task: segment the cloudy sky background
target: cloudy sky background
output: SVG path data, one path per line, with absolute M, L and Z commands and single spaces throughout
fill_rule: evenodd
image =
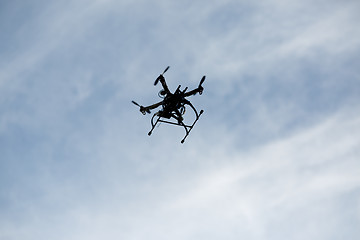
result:
M 299 0 L 287 1 L 277 0 L 259 1 L 237 0 L 166 1 L 124 0 L 10 1 L 2 0 L 0 6 L 0 240 L 61 239 L 174 239 L 360 239 L 360 72 L 360 2 L 355 0 Z M 190 98 L 196 107 L 205 111 L 183 146 L 180 141 L 184 135 L 184 129 L 162 124 L 148 137 L 151 115 L 143 116 L 130 101 L 135 100 L 143 105 L 155 103 L 160 86 L 153 87 L 153 81 L 170 64 L 170 69 L 165 75 L 171 90 L 180 85 L 195 88 L 203 75 L 207 75 L 204 94 Z

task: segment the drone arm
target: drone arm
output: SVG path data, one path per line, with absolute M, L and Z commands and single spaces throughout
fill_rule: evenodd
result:
M 163 103 L 163 101 L 161 101 L 159 102 L 154 104 L 146 107 L 144 107 L 144 109 L 149 110 L 155 109 L 156 108 L 162 105 Z
M 195 89 L 189 92 L 185 93 L 185 97 L 189 96 L 194 95 L 197 93 L 199 93 L 201 95 L 204 89 L 202 86 L 202 85 L 205 80 L 205 76 L 203 76 L 199 84 L 198 88 Z
M 159 78 L 160 81 L 164 90 L 166 93 L 167 94 L 171 93 L 168 87 L 164 77 L 162 76 L 164 75 L 160 75 Z
M 201 88 L 197 88 L 191 91 L 185 93 L 185 97 L 192 96 L 190 95 L 195 95 L 195 94 L 203 91 L 203 90 L 202 86 Z

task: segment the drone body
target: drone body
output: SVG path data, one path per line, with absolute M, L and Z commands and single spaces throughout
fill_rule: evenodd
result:
M 162 85 L 163 89 L 159 93 L 159 97 L 163 98 L 163 100 L 159 102 L 149 106 L 145 107 L 140 105 L 134 101 L 131 102 L 140 107 L 140 112 L 145 115 L 147 113 L 151 114 L 151 110 L 162 106 L 162 109 L 155 113 L 151 119 L 151 123 L 152 127 L 148 135 L 150 136 L 152 132 L 158 123 L 165 123 L 184 127 L 186 132 L 185 137 L 180 141 L 183 143 L 196 123 L 203 112 L 203 109 L 198 113 L 194 106 L 192 105 L 190 101 L 185 98 L 194 95 L 198 93 L 201 95 L 203 91 L 202 83 L 204 82 L 206 76 L 203 76 L 198 87 L 191 91 L 187 92 L 187 87 L 181 91 L 180 89 L 181 85 L 179 85 L 175 92 L 171 93 L 166 83 L 165 79 L 163 75 L 169 68 L 169 65 L 160 76 L 155 80 L 154 85 L 158 85 L 159 80 Z M 184 118 L 185 110 L 186 106 L 189 106 L 193 110 L 195 115 L 195 119 L 191 125 L 188 125 L 183 122 Z M 154 122 L 154 120 L 157 116 L 157 118 Z M 163 120 L 168 119 L 170 120 Z

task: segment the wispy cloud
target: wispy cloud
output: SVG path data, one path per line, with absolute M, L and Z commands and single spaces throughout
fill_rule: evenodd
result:
M 349 239 L 360 236 L 359 229 L 359 141 L 359 57 L 358 3 L 354 1 L 273 1 L 261 2 L 237 1 L 185 1 L 179 2 L 157 1 L 81 1 L 55 3 L 41 2 L 33 3 L 32 8 L 18 8 L 16 3 L 6 4 L 3 20 L 12 20 L 11 11 L 23 14 L 12 24 L 12 29 L 0 46 L 4 50 L 0 60 L 0 239 L 100 239 L 290 239 Z M 151 137 L 147 137 L 150 115 L 142 116 L 130 101 L 134 99 L 143 104 L 154 103 L 159 88 L 152 85 L 154 80 L 168 64 L 172 67 L 166 74 L 171 90 L 179 84 L 195 88 L 203 74 L 207 76 L 204 95 L 192 97 L 193 104 L 206 111 L 183 146 L 179 142 L 184 133 L 182 128 L 161 125 Z M 1 23 L 0 29 L 10 29 Z
M 107 151 L 99 153 L 106 159 L 94 159 L 86 164 L 93 164 L 90 169 L 94 176 L 84 182 L 79 175 L 70 182 L 51 182 L 52 176 L 47 182 L 46 191 L 36 204 L 26 201 L 22 204 L 26 210 L 27 219 L 37 219 L 30 223 L 26 221 L 13 227 L 5 224 L 7 231 L 2 231 L 3 236 L 13 236 L 20 237 L 30 231 L 31 235 L 40 234 L 39 229 L 44 228 L 48 230 L 41 231 L 42 236 L 58 238 L 87 238 L 94 239 L 105 236 L 111 239 L 121 237 L 141 239 L 146 237 L 152 239 L 170 237 L 176 239 L 206 237 L 213 240 L 225 236 L 230 239 L 236 239 L 241 236 L 254 239 L 281 238 L 291 235 L 293 230 L 297 229 L 297 239 L 308 237 L 317 237 L 321 239 L 335 239 L 347 233 L 339 233 L 338 226 L 353 221 L 354 225 L 346 226 L 354 235 L 359 221 L 357 212 L 350 211 L 341 203 L 348 202 L 357 203 L 360 180 L 357 146 L 360 142 L 358 130 L 359 116 L 349 117 L 343 115 L 334 117 L 320 124 L 295 135 L 246 152 L 234 151 L 223 145 L 219 145 L 208 151 L 195 151 L 185 154 L 186 158 L 181 158 L 182 151 L 175 153 L 168 152 L 169 160 L 144 172 L 136 172 L 134 168 L 124 164 L 125 159 L 119 162 L 107 160 L 119 155 Z M 56 231 L 53 224 L 66 231 L 57 237 L 51 232 Z M 156 162 L 156 158 L 142 159 L 138 164 L 147 164 Z M 190 169 L 185 166 L 193 161 L 203 167 Z M 123 167 L 127 167 L 133 176 L 125 174 Z M 96 165 L 105 167 L 105 170 L 94 166 Z M 156 147 L 154 151 L 160 151 L 160 147 Z M 55 209 L 67 209 L 64 212 Z M 94 190 L 98 195 L 92 195 Z

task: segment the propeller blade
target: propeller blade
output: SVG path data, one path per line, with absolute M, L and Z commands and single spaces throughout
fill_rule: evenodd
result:
M 202 85 L 205 80 L 206 76 L 203 76 L 199 84 L 198 89 L 200 95 L 202 95 L 203 89 Z
M 157 77 L 154 83 L 154 85 L 155 87 L 158 83 L 160 79 L 160 75 L 158 78 Z
M 133 101 L 132 102 L 132 103 L 140 107 L 141 107 L 137 102 Z
M 168 71 L 168 70 L 170 67 L 171 66 L 167 66 L 165 70 L 164 70 L 162 74 L 163 74 Z
M 203 76 L 200 82 L 199 86 L 203 85 L 202 84 L 205 80 L 206 76 Z
M 165 70 L 164 70 L 162 74 L 159 74 L 161 75 L 157 78 L 156 79 L 154 83 L 155 87 L 157 85 L 159 81 L 162 76 L 162 75 L 166 73 L 170 67 L 171 66 L 167 66 Z

